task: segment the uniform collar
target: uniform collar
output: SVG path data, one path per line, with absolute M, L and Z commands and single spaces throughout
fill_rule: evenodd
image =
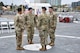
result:
M 57 13 L 54 12 L 50 13 L 50 15 L 57 15 L 55 14 Z
M 53 15 L 55 13 L 51 12 L 50 15 Z
M 22 16 L 24 14 L 21 14 L 17 13 L 18 16 Z
M 46 14 L 46 12 L 42 12 L 42 14 Z
M 28 15 L 32 15 L 32 13 L 28 13 Z

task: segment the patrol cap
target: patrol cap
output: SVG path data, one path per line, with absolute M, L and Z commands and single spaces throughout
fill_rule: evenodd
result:
M 42 9 L 47 10 L 46 7 L 42 7 Z
M 22 11 L 22 8 L 18 8 L 17 10 L 18 12 Z

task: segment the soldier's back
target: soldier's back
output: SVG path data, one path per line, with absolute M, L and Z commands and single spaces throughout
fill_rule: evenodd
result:
M 34 26 L 34 19 L 35 15 L 33 14 L 28 14 L 30 13 L 26 14 L 25 19 L 25 23 L 28 27 L 28 25 L 33 26 Z
M 19 15 L 21 14 L 17 14 L 14 19 L 15 28 L 24 29 L 24 15 L 23 14 Z
M 39 18 L 38 18 L 41 26 L 40 27 L 41 29 L 45 29 L 45 31 L 48 27 L 48 15 L 46 13 L 44 14 L 39 15 Z

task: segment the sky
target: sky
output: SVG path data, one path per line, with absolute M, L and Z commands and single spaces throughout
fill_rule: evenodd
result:
M 25 0 L 5 0 L 0 0 L 1 1 L 5 2 L 3 3 L 6 4 L 10 5 L 12 3 L 15 5 L 19 5 L 25 3 Z M 72 4 L 70 3 L 75 2 L 80 1 L 80 0 L 62 0 L 61 4 Z M 29 2 L 29 0 L 26 0 L 27 1 Z M 32 2 L 34 1 L 32 0 L 31 0 Z
M 62 0 L 62 4 L 72 4 L 70 3 L 75 2 L 80 1 L 80 0 Z

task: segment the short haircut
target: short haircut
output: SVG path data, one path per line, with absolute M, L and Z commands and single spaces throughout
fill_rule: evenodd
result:
M 29 9 L 28 7 L 28 11 L 33 9 L 31 8 L 31 6 Z
M 46 7 L 42 7 L 42 9 L 47 10 Z
M 54 8 L 52 7 L 48 7 L 52 9 Z
M 18 8 L 17 10 L 18 12 L 22 11 L 22 8 Z

